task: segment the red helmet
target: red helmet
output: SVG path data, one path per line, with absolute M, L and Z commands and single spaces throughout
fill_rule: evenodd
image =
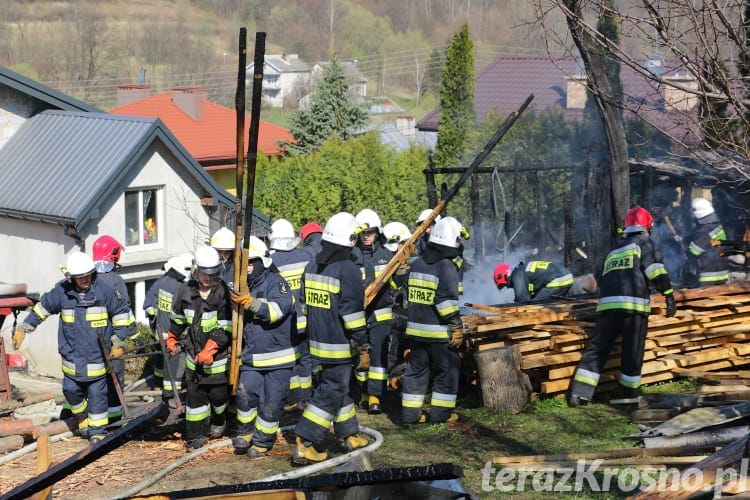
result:
M 93 257 L 94 261 L 104 261 L 117 263 L 124 248 L 116 239 L 108 235 L 103 235 L 96 239 L 93 245 Z
M 508 286 L 508 281 L 509 275 L 511 271 L 511 265 L 507 263 L 501 263 L 496 266 L 493 274 L 495 283 L 498 288 Z
M 323 233 L 323 229 L 318 223 L 314 222 L 309 222 L 305 224 L 300 228 L 300 237 L 303 242 L 310 234 L 317 233 Z
M 626 227 L 631 226 L 640 226 L 645 228 L 646 230 L 651 231 L 653 226 L 653 217 L 647 210 L 639 206 L 636 206 L 628 211 L 625 218 L 624 223 Z

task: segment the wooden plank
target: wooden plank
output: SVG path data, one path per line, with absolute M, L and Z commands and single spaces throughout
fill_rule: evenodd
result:
M 630 448 L 601 451 L 558 454 L 540 455 L 510 456 L 497 456 L 492 458 L 492 463 L 496 465 L 519 464 L 545 462 L 610 459 L 634 457 L 657 457 L 678 456 L 695 453 L 709 449 L 705 447 L 681 447 L 675 447 L 653 448 L 649 449 L 641 448 Z

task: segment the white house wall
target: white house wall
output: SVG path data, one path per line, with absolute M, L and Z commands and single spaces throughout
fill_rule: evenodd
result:
M 33 110 L 33 100 L 29 97 L 15 91 L 9 87 L 0 85 L 0 147 L 2 147 L 8 140 L 32 114 Z

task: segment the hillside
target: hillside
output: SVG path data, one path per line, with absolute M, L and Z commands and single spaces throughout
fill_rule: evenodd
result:
M 237 70 L 238 33 L 241 26 L 248 28 L 248 60 L 252 60 L 255 31 L 266 31 L 266 53 L 298 53 L 302 59 L 312 62 L 328 59 L 332 51 L 343 60 L 355 60 L 370 82 L 370 94 L 415 96 L 429 74 L 431 57 L 443 51 L 463 22 L 468 22 L 475 48 L 478 71 L 500 53 L 542 52 L 540 31 L 530 24 L 534 16 L 532 3 L 517 0 L 502 2 L 441 0 L 390 2 L 371 0 L 293 0 L 244 2 L 239 0 L 177 1 L 159 0 L 87 1 L 41 1 L 27 2 L 5 1 L 0 13 L 0 64 L 106 109 L 115 105 L 115 86 L 121 83 L 137 83 L 143 76 L 156 92 L 178 85 L 201 85 L 209 88 L 210 100 L 233 107 Z

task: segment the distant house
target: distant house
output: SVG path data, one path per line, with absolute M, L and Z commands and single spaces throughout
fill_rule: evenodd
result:
M 236 111 L 207 100 L 208 90 L 201 87 L 175 87 L 169 92 L 150 94 L 150 87 L 146 85 L 118 85 L 118 106 L 110 110 L 110 114 L 159 118 L 186 149 L 210 174 L 219 184 L 232 194 L 236 194 Z M 258 152 L 270 156 L 279 156 L 283 154 L 279 143 L 295 140 L 287 129 L 260 119 L 258 143 Z M 250 116 L 246 114 L 244 135 L 246 155 L 249 144 L 248 135 Z
M 538 112 L 556 108 L 560 110 L 570 119 L 581 119 L 586 100 L 585 77 L 580 62 L 570 56 L 552 61 L 546 57 L 522 56 L 499 56 L 476 76 L 474 104 L 477 121 L 481 122 L 489 112 L 493 112 L 504 118 L 519 107 L 531 93 L 535 96 L 530 107 Z M 620 69 L 625 102 L 631 107 L 638 106 L 641 114 L 663 131 L 674 134 L 687 143 L 694 143 L 697 139 L 691 130 L 684 122 L 683 112 L 694 110 L 697 105 L 697 99 L 694 95 L 674 87 L 664 85 L 658 86 L 624 64 Z M 697 88 L 697 84 L 680 66 L 667 64 L 659 55 L 643 61 L 644 68 L 685 87 Z M 426 132 L 438 132 L 440 109 L 435 108 L 417 122 L 417 129 Z
M 288 107 L 288 101 L 292 101 L 296 107 L 298 100 L 309 92 L 311 81 L 311 68 L 309 64 L 301 60 L 297 54 L 280 54 L 276 55 L 265 55 L 264 60 L 262 90 L 263 102 L 267 105 L 274 107 Z M 252 82 L 255 69 L 253 62 L 246 66 L 246 83 L 248 88 L 252 88 Z
M 342 68 L 351 93 L 361 102 L 367 97 L 367 86 L 368 80 L 358 68 L 355 61 L 337 61 Z M 312 68 L 313 80 L 318 78 L 322 75 L 324 68 L 331 65 L 330 61 L 316 63 Z

